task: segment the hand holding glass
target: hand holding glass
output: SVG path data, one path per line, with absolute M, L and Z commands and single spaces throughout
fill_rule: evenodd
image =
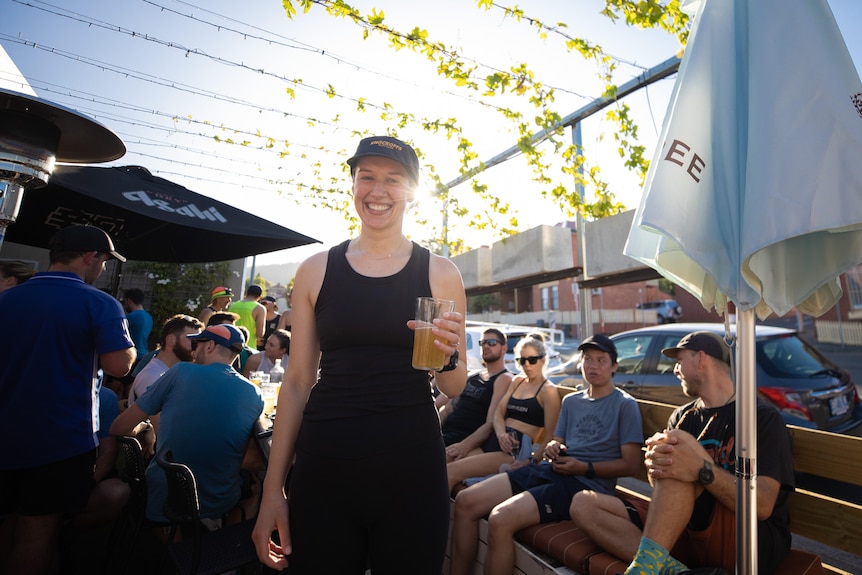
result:
M 435 371 L 441 370 L 445 362 L 445 353 L 434 345 L 435 339 L 432 331 L 434 318 L 442 318 L 444 313 L 454 311 L 455 301 L 426 297 L 417 298 L 415 321 L 414 344 L 412 360 L 412 366 L 416 369 Z

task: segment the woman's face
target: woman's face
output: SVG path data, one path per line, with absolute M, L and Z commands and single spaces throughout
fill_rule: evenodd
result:
M 400 227 L 408 203 L 414 200 L 414 190 L 406 169 L 401 163 L 387 158 L 376 156 L 367 156 L 358 160 L 355 167 L 353 189 L 355 209 L 363 224 L 375 228 L 384 228 L 394 224 Z
M 523 371 L 528 377 L 532 377 L 542 373 L 545 365 L 545 356 L 541 354 L 539 350 L 533 346 L 529 345 L 525 345 L 521 347 L 518 357 L 515 359 Z
M 267 357 L 272 360 L 282 357 L 286 351 L 286 349 L 282 348 L 280 341 L 275 335 L 271 335 L 266 341 L 264 351 Z

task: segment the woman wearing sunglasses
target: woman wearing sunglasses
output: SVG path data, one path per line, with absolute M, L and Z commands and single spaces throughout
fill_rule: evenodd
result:
M 558 389 L 546 379 L 545 372 L 547 355 L 544 337 L 541 333 L 530 333 L 520 340 L 513 351 L 522 373 L 514 377 L 506 393 L 500 401 L 493 417 L 493 430 L 482 448 L 483 453 L 466 457 L 448 464 L 447 469 L 450 492 L 468 478 L 482 477 L 499 472 L 502 464 L 510 464 L 519 459 L 529 459 L 531 444 L 539 441 L 545 429 L 554 430 L 559 416 L 561 403 Z M 518 457 L 523 448 L 524 456 Z

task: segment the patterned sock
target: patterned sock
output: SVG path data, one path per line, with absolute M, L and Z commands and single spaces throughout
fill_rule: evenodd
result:
M 669 551 L 660 545 L 646 537 L 642 537 L 640 543 L 637 553 L 632 562 L 626 570 L 624 575 L 675 575 L 686 568 L 683 564 L 671 557 Z

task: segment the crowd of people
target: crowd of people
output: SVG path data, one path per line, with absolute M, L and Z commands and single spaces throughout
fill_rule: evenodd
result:
M 125 290 L 119 299 L 93 286 L 111 258 L 124 261 L 105 232 L 94 226 L 76 225 L 59 230 L 50 242 L 48 271 L 35 273 L 31 263 L 0 261 L 0 313 L 13 322 L 36 322 L 19 336 L 6 338 L 7 350 L 25 363 L 7 362 L 0 372 L 0 405 L 5 436 L 15 441 L 4 441 L 4 461 L 0 468 L 0 573 L 52 573 L 68 569 L 60 540 L 113 523 L 122 513 L 131 491 L 117 474 L 118 436 L 137 437 L 146 460 L 147 520 L 156 525 L 166 522 L 162 509 L 166 496 L 165 475 L 156 464 L 154 454 L 171 451 L 176 459 L 190 466 L 196 475 L 202 518 L 219 523 L 235 509 L 257 509 L 242 498 L 254 499 L 241 467 L 249 452 L 253 428 L 264 407 L 260 390 L 241 374 L 250 358 L 260 370 L 274 353 L 287 366 L 290 334 L 273 323 L 270 338 L 276 344 L 273 352 L 248 345 L 251 336 L 246 326 L 236 326 L 243 316 L 229 310 L 232 291 L 224 286 L 215 287 L 200 319 L 180 313 L 166 319 L 155 333 L 152 316 L 145 308 L 146 293 L 136 287 Z
M 112 521 L 121 513 L 129 490 L 114 474 L 118 436 L 137 436 L 147 458 L 170 451 L 196 475 L 202 516 L 216 527 L 240 507 L 258 513 L 253 538 L 262 565 L 295 573 L 441 573 L 450 536 L 450 502 L 453 497 L 450 574 L 474 573 L 480 519 L 488 517 L 487 574 L 513 572 L 515 532 L 531 525 L 570 518 L 604 549 L 631 564 L 625 574 L 725 573 L 735 568 L 735 389 L 730 370 L 730 350 L 723 339 L 707 332 L 693 332 L 662 353 L 676 361 L 674 371 L 692 402 L 674 411 L 665 430 L 644 441 L 638 402 L 612 383 L 619 355 L 613 341 L 602 333 L 585 338 L 578 346 L 579 367 L 586 387 L 563 398 L 546 376 L 547 346 L 541 333 L 526 334 L 514 348 L 519 374 L 506 369 L 507 335 L 491 326 L 479 343 L 485 368 L 469 375 L 464 360 L 466 296 L 456 265 L 407 239 L 402 229 L 407 208 L 416 198 L 420 165 L 412 147 L 392 137 L 364 137 L 348 162 L 360 234 L 300 264 L 285 312 L 255 284 L 235 303 L 230 287 L 216 286 L 198 318 L 179 313 L 164 320 L 150 350 L 152 323 L 141 289 L 126 289 L 121 301 L 92 286 L 110 258 L 124 261 L 104 230 L 80 224 L 59 230 L 50 243 L 50 268 L 37 274 L 16 262 L 0 262 L 0 312 L 10 325 L 29 325 L 30 329 L 0 331 L 0 346 L 17 359 L 0 363 L 0 432 L 6 447 L 0 465 L 0 571 L 12 573 L 54 573 L 59 566 L 58 541 L 63 526 L 83 528 Z M 760 573 L 771 573 L 791 548 L 786 498 L 794 486 L 789 437 L 776 410 L 761 401 L 757 419 L 760 460 L 757 503 Z M 247 378 L 252 371 L 268 371 L 278 362 L 285 368 L 265 474 L 250 506 L 241 468 L 263 408 L 261 390 Z M 455 308 L 433 322 L 434 347 L 445 355 L 443 367 L 432 372 L 412 368 L 415 301 L 420 295 L 452 300 Z M 654 491 L 650 506 L 616 496 L 616 479 L 636 474 L 644 464 Z M 148 520 L 164 523 L 165 477 L 152 458 L 146 471 Z

